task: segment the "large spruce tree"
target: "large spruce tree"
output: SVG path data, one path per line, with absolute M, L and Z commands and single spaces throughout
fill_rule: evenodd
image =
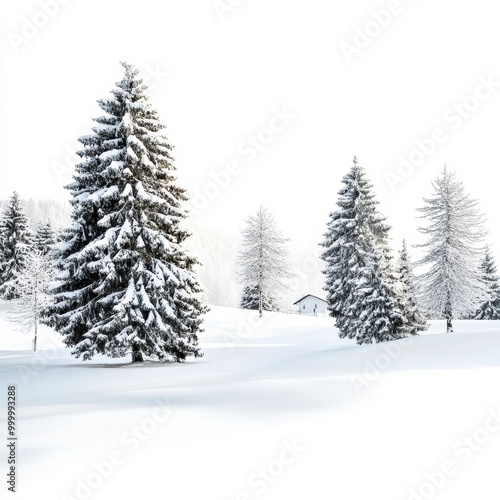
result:
M 321 258 L 327 263 L 324 272 L 326 279 L 325 288 L 330 315 L 335 318 L 340 337 L 356 339 L 359 344 L 388 341 L 403 338 L 405 334 L 405 319 L 398 306 L 398 296 L 393 266 L 389 248 L 389 227 L 378 210 L 376 199 L 364 170 L 355 157 L 351 168 L 344 177 L 337 204 L 339 208 L 331 213 L 323 243 L 324 250 Z
M 29 228 L 29 224 L 20 200 L 18 193 L 14 192 L 0 220 L 0 298 L 7 300 L 15 299 L 19 297 L 16 287 L 16 273 L 22 269 L 26 256 L 30 249 L 33 242 L 33 236 Z
M 202 331 L 202 314 L 207 311 L 199 296 L 201 291 L 194 270 L 196 259 L 187 254 L 181 243 L 190 235 L 179 226 L 186 215 L 183 204 L 187 199 L 185 191 L 177 186 L 170 144 L 165 136 L 156 111 L 149 102 L 146 86 L 134 66 L 122 62 L 125 73 L 110 97 L 97 101 L 105 114 L 98 117 L 92 134 L 78 138 L 84 148 L 78 152 L 83 161 L 77 165 L 73 183 L 67 187 L 72 194 L 73 224 L 62 233 L 58 254 L 59 282 L 54 289 L 55 301 L 50 321 L 76 356 L 87 360 L 99 353 L 119 358 L 131 352 L 133 362 L 141 362 L 145 356 L 165 361 L 183 361 L 189 356 L 201 356 L 197 334 Z
M 495 260 L 488 246 L 486 246 L 483 259 L 480 266 L 480 271 L 484 281 L 487 285 L 488 295 L 486 300 L 481 305 L 474 315 L 473 318 L 477 320 L 500 320 L 500 287 Z
M 418 229 L 428 238 L 424 244 L 419 245 L 424 251 L 426 255 L 416 264 L 424 266 L 425 272 L 419 276 L 419 285 L 422 291 L 423 306 L 437 318 L 446 318 L 448 332 L 453 332 L 452 319 L 470 317 L 487 298 L 488 293 L 479 268 L 479 258 L 481 250 L 481 243 L 486 233 L 483 223 L 484 218 L 478 207 L 478 202 L 467 194 L 462 183 L 456 179 L 456 174 L 445 166 L 440 174 L 432 184 L 433 190 L 431 197 L 424 199 L 425 205 L 419 209 L 427 225 Z

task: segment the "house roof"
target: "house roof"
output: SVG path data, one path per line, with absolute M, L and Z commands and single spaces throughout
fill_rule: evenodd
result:
M 307 294 L 293 304 L 294 305 L 295 305 L 299 303 L 303 300 L 308 297 L 313 297 L 321 301 L 326 303 L 326 300 L 324 299 L 311 294 Z

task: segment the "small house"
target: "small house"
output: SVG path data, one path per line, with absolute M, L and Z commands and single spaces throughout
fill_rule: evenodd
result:
M 318 316 L 328 316 L 327 303 L 324 299 L 313 295 L 308 294 L 293 304 L 298 306 L 298 313 L 300 314 Z

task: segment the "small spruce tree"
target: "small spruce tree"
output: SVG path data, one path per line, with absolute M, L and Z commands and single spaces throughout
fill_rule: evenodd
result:
M 259 304 L 260 296 L 262 296 L 262 307 L 263 311 L 277 311 L 278 309 L 274 302 L 272 298 L 267 296 L 265 292 L 260 295 L 258 286 L 248 286 L 244 288 L 240 304 L 241 308 L 245 309 L 254 310 L 259 310 Z
M 478 309 L 472 319 L 481 320 L 500 320 L 500 291 L 499 278 L 497 273 L 497 269 L 494 257 L 491 252 L 488 246 L 486 246 L 484 256 L 480 266 L 480 271 L 484 281 L 486 283 L 488 290 L 488 297 Z
M 33 243 L 33 236 L 29 228 L 29 224 L 20 200 L 18 193 L 14 192 L 8 203 L 0 220 L 0 298 L 7 300 L 15 299 L 19 297 L 16 287 L 16 274 L 23 266 L 26 255 L 30 250 Z
M 416 335 L 418 332 L 426 330 L 428 327 L 427 321 L 418 303 L 418 295 L 415 278 L 406 240 L 403 240 L 403 244 L 399 254 L 398 269 L 400 292 L 400 308 L 402 313 L 406 320 L 405 328 L 408 335 Z
M 56 238 L 50 222 L 45 222 L 47 223 L 40 224 L 35 234 L 34 241 L 36 248 L 45 255 L 52 253 L 56 242 Z

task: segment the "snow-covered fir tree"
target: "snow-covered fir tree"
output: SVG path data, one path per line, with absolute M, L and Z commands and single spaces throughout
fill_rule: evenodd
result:
M 258 286 L 246 286 L 243 291 L 241 300 L 240 307 L 244 309 L 259 310 L 260 300 L 262 301 L 262 311 L 277 311 L 278 308 L 271 297 L 269 297 L 264 293 L 260 296 Z
M 208 310 L 200 298 L 201 291 L 194 268 L 198 261 L 184 250 L 183 243 L 190 234 L 180 226 L 187 214 L 182 204 L 187 200 L 186 191 L 177 185 L 170 144 L 164 134 L 164 126 L 149 101 L 146 86 L 134 66 L 122 62 L 125 73 L 110 97 L 97 101 L 105 114 L 97 118 L 93 133 L 79 138 L 84 148 L 77 153 L 84 160 L 77 165 L 73 183 L 67 187 L 72 195 L 72 225 L 62 232 L 58 253 L 58 283 L 53 290 L 55 303 L 51 310 L 51 323 L 64 337 L 65 345 L 72 347 L 74 356 L 90 359 L 97 353 L 119 358 L 131 352 L 133 362 L 142 362 L 146 356 L 164 361 L 184 361 L 188 356 L 202 356 L 198 344 L 198 335 L 202 331 L 202 314 Z
M 40 320 L 53 300 L 53 298 L 48 292 L 49 286 L 54 276 L 53 259 L 49 253 L 44 253 L 33 245 L 24 257 L 23 265 L 21 269 L 15 272 L 15 293 L 18 298 L 14 301 L 14 311 L 9 315 L 8 319 L 15 322 L 20 330 L 28 333 L 34 330 L 33 350 L 36 351 L 37 347 L 37 339 L 38 327 Z
M 0 298 L 7 300 L 18 298 L 16 290 L 16 274 L 23 266 L 26 254 L 28 253 L 33 242 L 33 236 L 29 227 L 29 223 L 22 207 L 20 198 L 17 192 L 14 192 L 3 212 L 0 221 Z
M 324 241 L 322 257 L 326 265 L 324 271 L 326 278 L 325 288 L 330 315 L 335 318 L 340 337 L 356 339 L 359 344 L 388 341 L 403 338 L 406 334 L 405 327 L 406 321 L 398 306 L 398 293 L 394 268 L 389 247 L 389 227 L 378 210 L 371 183 L 367 180 L 365 172 L 355 156 L 351 169 L 344 177 L 337 204 L 339 208 L 330 214 Z
M 497 268 L 494 257 L 491 252 L 488 245 L 486 246 L 483 259 L 480 265 L 480 271 L 484 281 L 487 285 L 488 295 L 487 299 L 480 306 L 473 316 L 473 319 L 480 320 L 500 320 L 500 290 L 499 277 L 497 273 Z
M 399 278 L 400 296 L 399 306 L 403 315 L 406 319 L 405 329 L 408 335 L 416 335 L 420 331 L 425 331 L 428 327 L 427 321 L 418 303 L 418 295 L 413 267 L 409 253 L 406 240 L 403 240 L 403 244 L 399 254 L 398 266 L 397 270 Z
M 452 319 L 468 317 L 487 299 L 487 288 L 483 282 L 479 266 L 480 245 L 486 233 L 483 223 L 483 216 L 478 207 L 478 202 L 467 194 L 462 183 L 456 179 L 456 174 L 445 166 L 440 174 L 432 184 L 433 190 L 431 197 L 424 199 L 424 206 L 418 210 L 427 223 L 425 227 L 419 228 L 420 232 L 427 237 L 427 242 L 419 246 L 425 251 L 425 255 L 417 264 L 424 267 L 424 272 L 418 279 L 422 295 L 423 306 L 437 318 L 447 319 L 447 332 L 453 332 Z
M 35 247 L 39 250 L 45 255 L 50 253 L 53 251 L 56 240 L 55 234 L 49 221 L 40 225 L 36 231 L 34 239 Z
M 272 212 L 266 207 L 260 206 L 256 213 L 248 217 L 242 231 L 242 248 L 238 256 L 238 264 L 240 268 L 239 280 L 246 290 L 254 290 L 257 295 L 257 303 L 260 317 L 268 304 L 276 304 L 279 300 L 281 295 L 287 288 L 287 282 L 291 277 L 290 266 L 287 245 L 287 239 L 282 236 L 282 231 L 278 228 Z M 245 293 L 242 298 L 242 307 L 245 300 Z

